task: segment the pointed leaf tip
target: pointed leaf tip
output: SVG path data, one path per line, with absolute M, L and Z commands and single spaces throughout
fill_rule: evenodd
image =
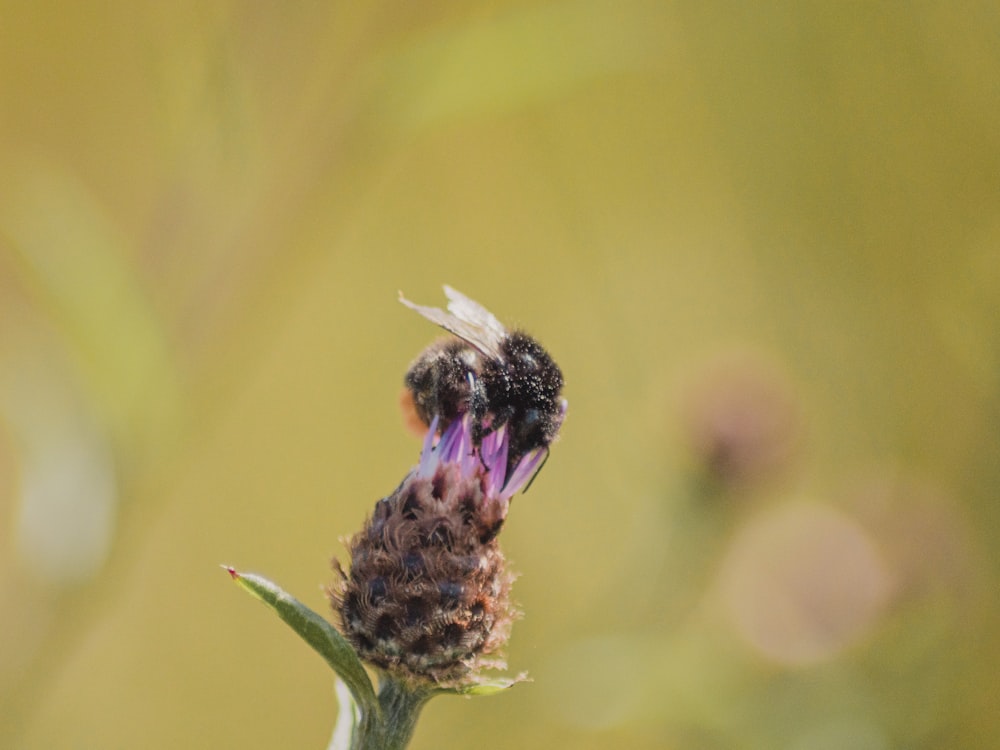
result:
M 240 575 L 233 567 L 225 565 L 219 565 L 229 573 L 232 579 L 237 580 L 240 578 Z
M 444 694 L 450 694 L 466 696 L 491 695 L 502 692 L 521 682 L 531 681 L 525 672 L 513 677 L 499 677 L 488 679 L 483 679 L 470 684 L 438 689 L 437 692 Z
M 365 714 L 377 713 L 379 709 L 373 686 L 364 667 L 350 643 L 321 616 L 268 580 L 256 574 L 242 574 L 227 566 L 223 566 L 243 589 L 264 603 L 271 609 L 320 655 L 341 678 L 350 690 L 360 710 Z

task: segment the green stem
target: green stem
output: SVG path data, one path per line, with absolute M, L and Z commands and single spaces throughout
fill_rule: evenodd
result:
M 429 691 L 411 688 L 392 678 L 387 677 L 380 683 L 379 701 L 383 711 L 384 750 L 402 750 L 409 742 L 423 706 L 432 695 Z
M 352 750 L 403 750 L 410 741 L 422 708 L 433 694 L 430 690 L 411 687 L 387 675 L 382 675 L 378 697 L 380 712 L 378 717 L 364 717 L 355 735 Z M 366 718 L 375 720 L 365 722 Z

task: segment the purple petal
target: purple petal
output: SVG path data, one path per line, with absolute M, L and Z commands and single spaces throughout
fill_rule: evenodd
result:
M 457 458 L 460 463 L 460 472 L 463 477 L 471 477 L 478 467 L 478 458 L 472 442 L 471 425 L 471 418 L 467 413 L 462 420 L 462 428 L 458 448 L 459 452 Z
M 435 416 L 432 421 L 425 437 L 421 453 L 419 467 L 419 472 L 421 476 L 428 477 L 432 476 L 436 467 L 436 462 L 433 451 L 434 441 L 437 431 L 439 420 L 438 416 Z
M 505 499 L 511 497 L 515 494 L 530 481 L 541 466 L 548 454 L 548 447 L 538 447 L 528 452 L 519 462 L 512 473 L 500 496 Z
M 459 447 L 462 440 L 463 431 L 462 428 L 462 420 L 454 420 L 445 431 L 438 445 L 437 451 L 440 462 L 447 463 L 454 462 L 459 454 Z
M 500 429 L 483 439 L 483 462 L 488 470 L 486 491 L 488 496 L 495 497 L 499 496 L 505 482 L 506 477 L 509 440 L 505 424 Z

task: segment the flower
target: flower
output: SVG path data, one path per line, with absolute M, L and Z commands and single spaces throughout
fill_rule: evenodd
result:
M 505 666 L 495 653 L 506 643 L 517 612 L 509 598 L 512 580 L 496 538 L 506 518 L 512 496 L 528 485 L 547 457 L 547 446 L 530 450 L 508 471 L 509 433 L 505 424 L 475 441 L 472 417 L 467 413 L 450 423 L 435 443 L 439 419 L 435 417 L 428 428 L 419 462 L 392 494 L 378 502 L 361 530 L 348 543 L 351 560 L 349 575 L 334 561 L 342 580 L 330 590 L 331 601 L 340 618 L 342 630 L 363 659 L 404 679 L 443 686 L 475 685 L 484 669 Z
M 697 372 L 697 384 L 685 389 L 682 415 L 688 443 L 693 456 L 707 476 L 730 488 L 748 488 L 757 482 L 779 476 L 793 464 L 801 436 L 801 422 L 792 385 L 776 366 L 765 359 L 740 353 L 731 353 Z

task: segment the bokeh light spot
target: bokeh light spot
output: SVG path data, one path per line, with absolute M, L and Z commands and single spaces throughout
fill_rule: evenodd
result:
M 722 566 L 720 577 L 721 595 L 732 622 L 740 636 L 765 658 L 787 665 L 808 665 L 832 658 L 862 637 L 875 624 L 892 591 L 892 578 L 874 542 L 859 524 L 832 508 L 819 504 L 792 503 L 771 511 L 753 521 L 737 535 Z

